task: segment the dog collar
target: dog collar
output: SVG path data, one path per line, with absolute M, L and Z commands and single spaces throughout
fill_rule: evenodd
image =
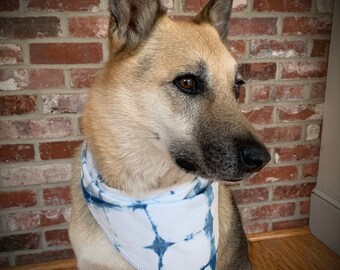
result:
M 218 225 L 218 184 L 198 177 L 193 182 L 181 185 L 142 200 L 129 197 L 121 191 L 111 188 L 106 185 L 97 171 L 90 152 L 84 143 L 81 154 L 82 167 L 81 172 L 81 180 L 83 192 L 87 204 L 93 216 L 112 244 L 125 259 L 138 270 L 183 269 L 198 270 L 202 269 L 215 270 L 216 266 L 219 234 Z

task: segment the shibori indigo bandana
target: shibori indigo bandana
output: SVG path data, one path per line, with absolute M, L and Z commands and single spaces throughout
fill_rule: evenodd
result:
M 146 199 L 140 200 L 132 198 L 120 191 L 109 187 L 105 184 L 96 170 L 91 154 L 84 143 L 82 151 L 82 167 L 81 178 L 84 196 L 92 214 L 108 238 L 124 258 L 137 269 L 144 270 L 215 270 L 216 266 L 219 233 L 218 228 L 218 184 L 210 182 L 197 176 L 193 182 L 171 188 L 170 190 L 158 192 Z

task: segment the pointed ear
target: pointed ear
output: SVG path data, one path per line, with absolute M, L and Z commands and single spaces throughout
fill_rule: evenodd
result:
M 194 22 L 199 24 L 203 22 L 204 23 L 209 23 L 215 27 L 221 38 L 221 40 L 225 40 L 227 36 L 228 30 L 228 24 L 230 17 L 232 8 L 232 4 L 233 0 L 210 0 L 209 2 L 198 15 L 194 18 Z
M 134 49 L 148 36 L 159 17 L 165 14 L 165 10 L 160 3 L 159 0 L 110 0 L 110 11 L 111 15 L 110 26 L 110 33 L 112 38 L 117 40 L 119 44 L 120 50 L 125 49 Z

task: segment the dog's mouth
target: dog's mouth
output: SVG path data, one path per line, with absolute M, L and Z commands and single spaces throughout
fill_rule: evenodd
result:
M 198 170 L 198 166 L 194 163 L 182 158 L 176 158 L 175 161 L 176 163 L 179 167 L 187 172 L 193 173 L 197 171 Z
M 217 178 L 215 174 L 210 174 L 200 168 L 200 166 L 196 163 L 182 157 L 179 157 L 174 159 L 178 167 L 179 167 L 186 172 L 189 173 L 197 174 L 199 176 L 216 181 L 220 181 L 229 184 L 233 184 L 248 178 L 253 173 L 249 172 L 242 172 L 241 175 L 239 174 L 229 176 L 229 177 L 225 175 L 223 176 L 218 177 Z

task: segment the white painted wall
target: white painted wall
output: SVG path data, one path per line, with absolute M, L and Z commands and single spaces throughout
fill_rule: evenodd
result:
M 313 234 L 327 245 L 340 256 L 340 1 L 335 1 L 334 5 L 332 33 L 330 47 L 329 62 L 325 102 L 323 129 L 321 143 L 321 149 L 319 165 L 319 171 L 316 188 L 313 192 L 311 200 L 311 213 L 310 226 Z

